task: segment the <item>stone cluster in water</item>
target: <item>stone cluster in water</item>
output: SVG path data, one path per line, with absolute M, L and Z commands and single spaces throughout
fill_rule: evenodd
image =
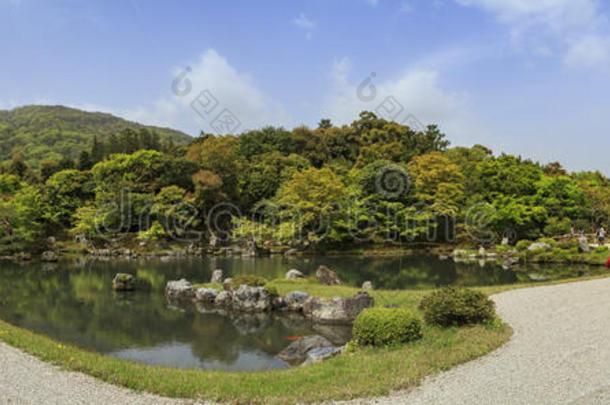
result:
M 299 312 L 314 322 L 325 324 L 351 324 L 362 310 L 373 306 L 374 300 L 367 292 L 359 292 L 353 297 L 335 297 L 328 299 L 312 297 L 307 293 L 302 291 L 293 291 L 283 296 L 273 296 L 265 287 L 241 285 L 236 288 L 229 283 L 223 283 L 223 289 L 219 291 L 213 288 L 196 288 L 188 281 L 183 279 L 175 281 L 169 281 L 166 286 L 166 296 L 171 301 L 186 301 L 197 302 L 222 308 L 232 311 L 248 313 L 274 311 Z
M 335 297 L 327 299 L 316 298 L 303 291 L 293 291 L 283 296 L 276 296 L 263 286 L 233 285 L 232 279 L 222 279 L 223 275 L 222 270 L 215 270 L 212 275 L 211 284 L 222 284 L 222 290 L 208 287 L 196 288 L 186 279 L 169 281 L 166 286 L 166 295 L 170 303 L 194 303 L 200 312 L 217 312 L 236 319 L 244 328 L 247 323 L 249 328 L 261 328 L 271 319 L 269 314 L 273 312 L 282 313 L 294 322 L 300 322 L 295 317 L 311 322 L 319 328 L 325 325 L 351 325 L 362 310 L 373 306 L 374 300 L 367 292 L 360 292 L 351 298 Z M 333 356 L 344 351 L 345 346 L 336 346 L 323 336 L 313 335 L 298 338 L 278 354 L 278 358 L 291 364 L 312 364 Z M 321 265 L 315 275 L 321 283 L 328 285 L 341 285 L 341 281 L 333 271 Z M 299 270 L 291 269 L 286 274 L 285 279 L 297 279 L 306 277 Z M 372 289 L 370 282 L 366 282 L 363 288 Z

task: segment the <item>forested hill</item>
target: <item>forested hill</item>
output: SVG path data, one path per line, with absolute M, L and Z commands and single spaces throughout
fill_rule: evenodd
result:
M 133 129 L 147 128 L 158 134 L 162 142 L 170 140 L 176 144 L 187 144 L 192 138 L 182 132 L 170 129 L 143 125 L 117 117 L 107 113 L 89 112 L 62 106 L 26 106 L 9 110 L 0 110 L 0 162 L 9 161 L 14 155 L 20 155 L 31 165 L 36 167 L 44 159 L 60 159 L 64 157 L 76 158 L 81 150 L 90 150 L 95 135 L 101 140 L 126 128 Z

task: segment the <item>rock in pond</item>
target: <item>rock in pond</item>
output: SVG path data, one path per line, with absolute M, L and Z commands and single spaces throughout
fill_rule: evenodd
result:
M 362 285 L 362 289 L 365 290 L 373 290 L 373 286 L 371 281 L 365 281 Z
M 217 269 L 213 271 L 210 283 L 217 284 L 221 284 L 223 280 L 223 272 L 221 269 Z
M 327 267 L 323 265 L 318 267 L 316 273 L 316 277 L 321 284 L 330 285 L 341 285 L 342 283 L 336 274 L 336 273 L 331 270 Z
M 41 257 L 41 261 L 46 262 L 56 262 L 58 259 L 57 255 L 55 252 L 51 251 L 46 251 L 42 253 Z
M 578 243 L 579 251 L 583 253 L 590 253 L 591 249 L 587 238 L 583 236 L 578 239 Z
M 196 298 L 197 300 L 202 302 L 213 303 L 218 295 L 218 291 L 216 289 L 210 288 L 200 288 L 196 290 Z
M 272 309 L 272 301 L 270 293 L 263 287 L 253 287 L 245 285 L 241 285 L 237 290 L 233 291 L 231 302 L 232 309 L 245 312 L 260 312 L 267 311 Z
M 286 279 L 300 279 L 305 278 L 305 275 L 303 273 L 296 269 L 292 269 L 288 271 L 285 276 Z
M 174 281 L 169 281 L 166 286 L 166 295 L 169 299 L 180 300 L 192 300 L 195 296 L 195 290 L 191 283 L 184 279 Z
M 511 257 L 507 257 L 502 264 L 502 268 L 505 270 L 508 270 L 519 263 L 519 261 L 517 258 Z
M 283 311 L 292 311 L 297 312 L 302 310 L 304 303 L 311 297 L 308 293 L 300 291 L 293 291 L 285 296 L 279 297 L 275 300 L 274 304 L 274 308 Z
M 314 335 L 310 336 L 307 336 L 293 342 L 278 354 L 278 358 L 289 363 L 297 363 L 301 362 L 307 358 L 307 354 L 313 349 L 328 347 L 333 347 L 332 343 L 327 339 L 318 335 Z
M 219 292 L 214 301 L 214 305 L 221 307 L 227 307 L 231 305 L 232 299 L 232 295 L 229 291 L 224 290 L 220 292 Z
M 528 273 L 527 275 L 529 279 L 533 281 L 538 282 L 548 281 L 550 278 L 547 276 L 542 274 L 534 273 Z
M 113 279 L 112 284 L 112 289 L 115 291 L 131 291 L 135 290 L 135 278 L 133 275 L 125 273 L 117 273 Z
M 329 347 L 321 347 L 312 349 L 308 352 L 305 361 L 301 364 L 304 366 L 313 364 L 321 362 L 336 355 L 341 353 L 345 350 L 346 346 L 336 347 L 333 346 Z
M 351 324 L 356 318 L 359 313 L 365 309 L 373 306 L 374 300 L 370 295 L 365 292 L 361 292 L 350 298 L 346 298 L 334 297 L 327 300 L 316 298 L 309 298 L 303 306 L 303 312 L 305 316 L 315 322 L 330 324 Z
M 548 250 L 552 248 L 551 245 L 545 242 L 534 242 L 536 243 L 532 243 L 528 248 L 529 251 L 543 251 Z
M 297 255 L 298 251 L 297 249 L 289 249 L 284 252 L 284 256 L 293 256 Z

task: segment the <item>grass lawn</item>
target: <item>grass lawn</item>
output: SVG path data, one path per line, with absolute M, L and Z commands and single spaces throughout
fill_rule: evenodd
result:
M 510 327 L 498 320 L 490 324 L 459 328 L 442 329 L 424 325 L 424 338 L 397 348 L 370 348 L 339 356 L 312 366 L 262 372 L 231 372 L 176 369 L 146 365 L 101 355 L 59 342 L 0 321 L 0 339 L 41 359 L 67 369 L 86 373 L 108 382 L 141 391 L 146 391 L 165 396 L 204 399 L 241 403 L 280 404 L 385 395 L 392 390 L 414 387 L 425 377 L 488 353 L 506 342 L 512 333 Z M 281 295 L 294 290 L 306 291 L 315 296 L 352 296 L 359 289 L 342 286 L 323 286 L 309 280 L 274 280 L 268 284 L 275 287 Z M 419 312 L 417 307 L 421 298 L 430 291 L 377 291 L 371 291 L 377 306 L 392 303 Z M 479 288 L 486 293 L 496 293 L 504 290 L 529 286 L 521 285 Z

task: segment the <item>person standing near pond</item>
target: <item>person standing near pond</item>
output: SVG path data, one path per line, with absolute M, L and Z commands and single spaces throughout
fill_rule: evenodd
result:
M 603 225 L 598 229 L 597 234 L 597 235 L 600 245 L 603 245 L 605 241 L 605 232 L 606 232 L 603 226 Z

